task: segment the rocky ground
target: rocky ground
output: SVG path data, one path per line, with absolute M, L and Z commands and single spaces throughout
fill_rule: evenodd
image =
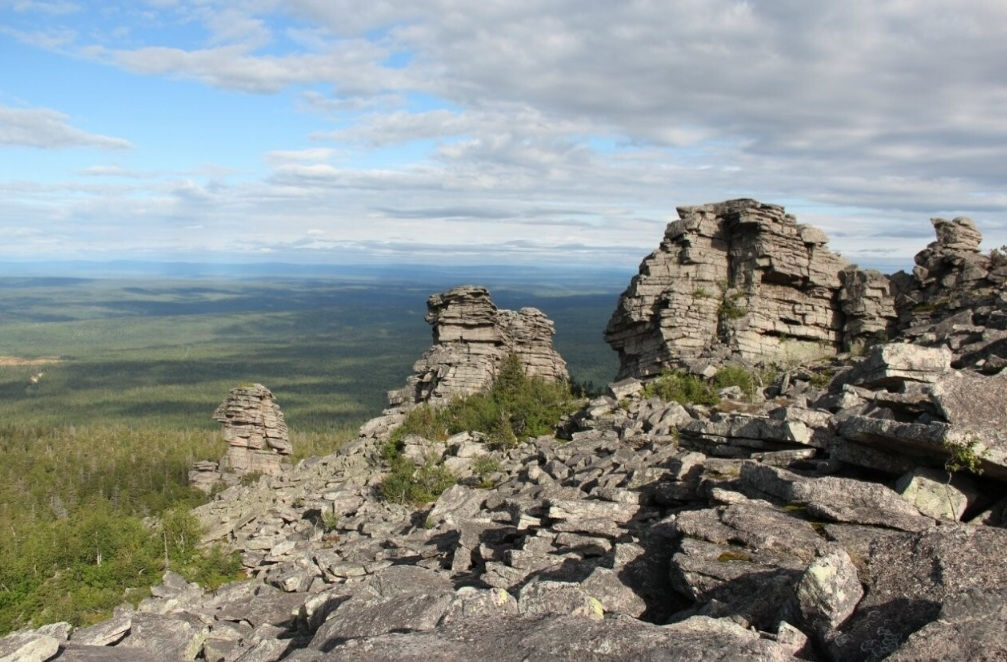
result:
M 57 625 L 3 639 L 3 651 L 33 647 L 41 660 L 202 659 L 216 661 L 348 659 L 390 660 L 659 659 L 994 659 L 1007 654 L 1005 606 L 1007 530 L 1000 528 L 1003 460 L 991 447 L 978 461 L 983 475 L 945 471 L 939 446 L 956 425 L 936 415 L 948 408 L 943 380 L 988 379 L 979 390 L 1005 395 L 1002 379 L 950 369 L 951 352 L 900 344 L 877 347 L 852 370 L 836 376 L 828 388 L 817 388 L 798 370 L 783 391 L 756 403 L 726 400 L 716 407 L 685 406 L 644 398 L 635 379 L 615 385 L 615 395 L 595 399 L 572 422 L 571 439 L 541 438 L 495 453 L 466 433 L 441 444 L 413 438 L 413 452 L 447 456 L 464 479 L 425 509 L 388 504 L 375 498 L 380 440 L 362 439 L 332 456 L 306 461 L 281 476 L 261 478 L 257 485 L 230 487 L 198 511 L 211 540 L 225 540 L 241 550 L 251 578 L 209 594 L 170 572 L 152 598 L 100 625 L 76 630 Z M 464 468 L 489 451 L 500 463 L 495 473 L 482 479 Z M 910 440 L 935 459 L 928 467 L 899 452 Z M 885 458 L 861 455 L 867 437 Z M 892 457 L 914 467 L 898 474 Z M 834 459 L 843 447 L 856 463 Z
M 195 659 L 211 661 L 334 660 L 791 660 L 1007 660 L 1007 566 L 1004 562 L 1007 464 L 1007 376 L 1000 371 L 1004 302 L 995 260 L 965 259 L 979 243 L 958 220 L 942 224 L 912 284 L 882 282 L 894 313 L 881 315 L 896 341 L 875 343 L 858 356 L 834 352 L 815 364 L 785 363 L 750 396 L 735 386 L 722 390 L 718 405 L 678 404 L 647 396 L 643 381 L 632 376 L 612 385 L 608 395 L 591 400 L 554 435 L 530 439 L 509 450 L 491 450 L 476 434 L 462 433 L 444 443 L 407 437 L 405 453 L 445 464 L 461 479 L 427 507 L 408 507 L 379 500 L 382 440 L 403 414 L 400 406 L 364 426 L 361 437 L 332 456 L 311 459 L 251 486 L 233 485 L 197 511 L 211 541 L 223 541 L 240 550 L 250 578 L 210 593 L 170 572 L 139 608 L 121 608 L 111 620 L 81 630 L 57 623 L 0 639 L 0 659 L 81 661 Z M 944 316 L 920 305 L 920 293 L 943 299 Z M 688 361 L 700 373 L 711 366 L 699 352 Z M 803 239 L 819 250 L 818 234 Z

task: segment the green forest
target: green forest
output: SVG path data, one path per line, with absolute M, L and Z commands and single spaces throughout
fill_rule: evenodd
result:
M 296 459 L 331 452 L 385 405 L 385 392 L 402 384 L 413 363 L 431 343 L 430 328 L 423 320 L 427 295 L 444 288 L 405 280 L 318 278 L 256 280 L 135 280 L 48 278 L 4 278 L 0 286 L 0 528 L 0 634 L 29 624 L 65 620 L 81 625 L 102 618 L 115 604 L 141 598 L 167 566 L 209 587 L 235 577 L 239 565 L 224 549 L 197 549 L 198 527 L 188 510 L 206 498 L 185 484 L 192 461 L 219 458 L 225 447 L 210 415 L 233 385 L 258 381 L 271 388 L 287 418 Z M 539 307 L 556 322 L 555 343 L 579 385 L 605 385 L 616 372 L 616 358 L 600 336 L 622 283 L 581 288 L 581 293 L 540 284 L 491 288 L 495 303 L 502 308 Z

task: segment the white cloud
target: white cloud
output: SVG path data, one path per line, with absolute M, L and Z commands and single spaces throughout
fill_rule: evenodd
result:
M 280 165 L 292 163 L 326 161 L 332 157 L 334 150 L 330 148 L 306 148 L 308 149 L 290 150 L 276 150 L 270 151 L 265 154 L 265 158 L 268 163 L 275 165 Z
M 1002 37 L 1007 5 L 991 0 L 953 4 L 938 0 L 890 3 L 856 0 L 836 5 L 793 0 L 678 0 L 666 3 L 517 0 L 502 2 L 376 0 L 365 4 L 349 0 L 257 0 L 253 3 L 180 1 L 169 10 L 206 28 L 205 43 L 122 43 L 110 38 L 83 45 L 76 33 L 68 35 L 88 57 L 144 75 L 190 79 L 217 88 L 262 94 L 291 93 L 297 111 L 332 120 L 332 129 L 312 133 L 263 155 L 269 175 L 214 189 L 210 172 L 150 190 L 149 196 L 225 237 L 238 222 L 264 246 L 277 222 L 314 240 L 365 243 L 377 235 L 398 246 L 436 242 L 477 247 L 508 243 L 510 254 L 569 250 L 579 256 L 589 247 L 610 260 L 609 246 L 642 255 L 660 241 L 660 229 L 675 207 L 743 196 L 786 204 L 801 220 L 824 224 L 845 254 L 878 250 L 905 258 L 923 247 L 932 215 L 971 214 L 996 244 L 1006 240 L 1007 183 L 1007 42 Z M 124 140 L 77 132 L 77 140 L 93 145 Z M 74 133 L 66 117 L 55 114 L 48 123 Z M 158 205 L 140 213 L 156 224 Z M 0 143 L 12 131 L 0 118 Z
M 81 11 L 80 5 L 72 2 L 57 1 L 49 2 L 38 0 L 15 0 L 10 6 L 17 12 L 33 12 L 54 15 L 72 14 Z
M 15 108 L 0 105 L 0 145 L 13 146 L 26 146 L 46 149 L 85 146 L 118 149 L 129 148 L 133 146 L 125 139 L 90 133 L 71 126 L 67 123 L 68 117 L 56 111 L 44 108 Z

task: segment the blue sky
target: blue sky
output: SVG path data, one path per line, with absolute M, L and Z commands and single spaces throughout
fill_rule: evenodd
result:
M 933 238 L 930 217 L 970 215 L 992 248 L 1007 242 L 1007 4 L 995 0 L 813 3 L 802 0 L 608 0 L 404 1 L 297 0 L 79 2 L 75 0 L 0 0 L 0 260 L 114 259 L 329 262 L 553 263 L 632 266 L 657 245 L 676 207 L 745 196 L 783 205 L 801 221 L 820 226 L 846 258 L 870 266 L 903 266 Z

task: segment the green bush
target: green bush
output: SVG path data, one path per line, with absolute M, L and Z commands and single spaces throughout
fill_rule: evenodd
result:
M 380 488 L 381 495 L 385 500 L 395 503 L 419 505 L 433 501 L 445 490 L 455 484 L 456 478 L 442 465 L 431 462 L 418 466 L 411 460 L 400 456 L 394 461 L 390 472 L 381 483 Z
M 646 385 L 643 392 L 645 397 L 656 397 L 669 402 L 673 401 L 682 404 L 692 404 L 715 405 L 721 401 L 712 385 L 701 378 L 681 371 L 668 371 Z
M 959 443 L 944 441 L 944 447 L 948 454 L 945 464 L 945 469 L 950 472 L 956 472 L 965 470 L 977 476 L 983 473 L 981 463 L 985 455 L 985 451 L 977 451 L 982 444 L 977 438 Z
M 720 389 L 732 386 L 738 386 L 750 401 L 753 397 L 758 386 L 755 376 L 752 371 L 741 365 L 735 364 L 727 364 L 718 370 L 713 379 L 713 385 L 716 389 Z
M 472 467 L 475 474 L 480 477 L 485 477 L 500 470 L 500 461 L 494 456 L 487 454 L 483 454 L 473 458 L 473 462 Z
M 390 442 L 399 443 L 408 435 L 415 434 L 431 440 L 443 440 L 454 434 L 467 431 L 479 431 L 487 434 L 492 444 L 501 447 L 511 446 L 524 437 L 550 434 L 561 418 L 575 410 L 578 400 L 573 396 L 569 384 L 552 382 L 539 377 L 526 375 L 518 358 L 512 355 L 505 359 L 493 384 L 486 392 L 455 399 L 442 408 L 423 405 L 410 410 L 403 422 L 390 436 Z
M 718 317 L 721 321 L 739 319 L 747 314 L 746 310 L 739 305 L 737 300 L 744 296 L 740 293 L 728 294 L 725 291 L 718 308 Z
M 172 569 L 210 589 L 240 577 L 241 564 L 237 554 L 218 547 L 203 550 L 196 548 L 201 532 L 197 521 L 185 507 L 178 507 L 165 511 L 154 528 L 146 527 L 140 518 L 119 512 L 105 499 L 91 499 L 59 521 L 48 519 L 5 521 L 6 536 L 0 542 L 0 633 L 26 625 L 64 620 L 79 625 L 95 622 L 107 616 L 111 608 L 123 601 L 125 590 L 131 587 L 148 587 L 159 582 L 165 569 Z

